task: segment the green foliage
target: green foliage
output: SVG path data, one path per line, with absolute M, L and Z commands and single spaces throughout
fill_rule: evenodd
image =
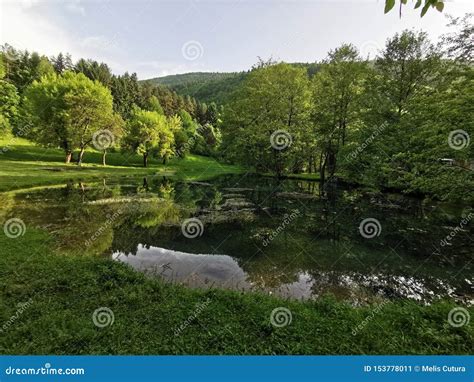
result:
M 358 113 L 360 109 L 364 82 L 366 80 L 367 66 L 359 56 L 357 49 L 351 45 L 342 45 L 341 47 L 329 52 L 328 57 L 321 69 L 313 78 L 312 85 L 313 95 L 312 118 L 315 132 L 314 136 L 318 137 L 316 144 L 321 151 L 320 175 L 324 182 L 326 171 L 330 177 L 334 176 L 337 164 L 337 157 L 341 149 L 347 142 L 349 132 L 357 128 L 360 124 Z
M 444 8 L 444 0 L 424 0 L 424 4 L 421 10 L 421 17 L 423 17 L 430 8 L 434 8 L 440 12 L 442 12 Z M 385 4 L 384 13 L 390 12 L 394 7 L 396 3 L 396 0 L 385 0 Z M 402 6 L 407 4 L 408 0 L 399 0 L 400 2 L 399 11 L 401 17 L 402 14 Z M 423 0 L 416 0 L 415 4 L 414 9 L 421 7 Z
M 447 56 L 459 62 L 471 65 L 474 61 L 474 40 L 472 37 L 474 34 L 474 28 L 473 17 L 474 13 L 468 13 L 462 18 L 456 18 L 450 17 L 450 23 L 447 25 L 458 29 L 457 31 L 448 33 L 447 35 L 443 36 L 443 43 Z
M 153 111 L 149 111 L 136 108 L 133 112 L 132 116 L 128 122 L 126 135 L 124 139 L 124 146 L 128 149 L 142 155 L 144 159 L 144 167 L 148 166 L 148 157 L 151 155 L 156 155 L 166 160 L 173 152 L 172 147 L 174 143 L 174 139 L 173 130 L 180 128 L 180 122 L 179 117 L 173 118 L 168 118 L 163 115 Z
M 309 133 L 308 128 L 309 106 L 310 100 L 309 83 L 305 70 L 281 63 L 254 69 L 246 78 L 242 86 L 236 94 L 234 101 L 228 106 L 224 123 L 226 136 L 224 146 L 230 157 L 255 166 L 258 170 L 266 172 L 271 171 L 279 175 L 296 166 L 300 159 L 299 153 L 303 148 L 306 137 Z M 276 149 L 272 145 L 272 141 L 278 142 L 281 138 L 287 141 L 282 150 Z
M 17 90 L 15 86 L 5 81 L 0 79 L 0 135 L 10 132 L 12 122 L 18 113 L 18 107 L 20 100 Z
M 79 164 L 82 159 L 83 150 L 91 143 L 95 132 L 104 128 L 110 121 L 112 114 L 112 97 L 109 90 L 98 82 L 93 82 L 82 74 L 78 74 L 71 72 L 66 72 L 62 75 L 51 75 L 43 77 L 40 81 L 33 82 L 25 91 L 24 106 L 25 116 L 30 125 L 28 136 L 36 142 L 48 147 L 62 147 L 66 153 L 66 162 L 74 149 L 81 148 Z
M 30 53 L 27 51 L 19 51 L 8 45 L 2 46 L 1 60 L 3 65 L 4 79 L 5 80 L 13 84 L 21 94 L 26 87 L 34 81 L 39 79 L 43 76 L 54 73 L 54 69 L 51 63 L 47 57 L 41 56 L 36 52 Z
M 151 111 L 157 112 L 159 114 L 164 115 L 164 113 L 163 108 L 162 108 L 158 99 L 155 95 L 151 95 L 153 96 L 148 97 L 145 102 L 145 109 Z
M 107 87 L 111 87 L 112 78 L 112 74 L 110 69 L 107 64 L 103 63 L 98 63 L 97 61 L 91 60 L 80 59 L 74 66 L 74 71 L 79 73 L 83 73 L 85 76 L 94 81 L 98 81 Z
M 246 72 L 238 73 L 191 73 L 166 76 L 147 80 L 148 82 L 159 85 L 163 85 L 172 89 L 182 95 L 188 95 L 199 100 L 206 103 L 215 102 L 218 104 L 224 104 L 229 100 L 232 93 L 242 82 L 246 75 Z
M 45 185 L 51 185 L 64 184 L 72 180 L 77 181 L 103 181 L 103 179 L 117 179 L 124 176 L 132 176 L 137 177 L 149 175 L 167 176 L 181 178 L 189 180 L 206 180 L 224 174 L 243 172 L 243 168 L 219 163 L 211 158 L 189 155 L 184 159 L 171 160 L 166 166 L 153 157 L 149 158 L 149 164 L 153 166 L 149 168 L 140 168 L 143 162 L 143 158 L 133 153 L 123 153 L 111 151 L 107 156 L 108 167 L 102 166 L 102 154 L 89 148 L 87 152 L 87 162 L 80 167 L 64 164 L 64 154 L 62 150 L 51 148 L 40 147 L 22 138 L 5 136 L 0 138 L 0 147 L 5 148 L 0 156 L 0 191 L 6 191 L 14 189 Z
M 64 55 L 63 53 L 59 53 L 56 57 L 51 57 L 51 61 L 53 66 L 56 73 L 60 75 L 61 74 L 68 70 L 72 70 L 73 68 L 72 60 L 70 55 L 68 54 Z

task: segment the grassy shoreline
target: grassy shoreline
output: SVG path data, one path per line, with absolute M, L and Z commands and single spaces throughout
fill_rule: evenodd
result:
M 78 181 L 85 181 L 128 176 L 146 176 L 150 175 L 167 176 L 188 180 L 206 180 L 224 174 L 235 174 L 244 172 L 243 167 L 221 164 L 214 159 L 195 155 L 189 155 L 184 159 L 174 159 L 164 166 L 158 159 L 150 159 L 148 168 L 140 167 L 143 159 L 138 155 L 127 155 L 120 153 L 108 153 L 107 158 L 108 166 L 101 166 L 101 153 L 94 151 L 87 151 L 85 155 L 85 163 L 81 166 L 64 163 L 64 153 L 57 149 L 47 149 L 37 146 L 26 140 L 19 138 L 2 138 L 0 142 L 0 192 L 43 185 L 63 184 L 71 180 Z
M 241 293 L 233 291 L 189 289 L 145 277 L 125 265 L 102 258 L 57 255 L 51 249 L 52 240 L 45 232 L 28 227 L 24 236 L 14 239 L 0 235 L 0 329 L 0 354 L 470 354 L 474 336 L 472 325 L 456 328 L 450 326 L 447 320 L 449 312 L 456 304 L 446 301 L 424 306 L 408 301 L 387 302 L 381 306 L 354 307 L 327 297 L 310 302 L 289 301 L 259 293 Z M 102 306 L 113 310 L 114 324 L 102 328 L 95 326 L 92 319 L 94 311 Z M 279 328 L 270 323 L 271 312 L 279 306 L 291 310 L 292 319 L 289 325 Z

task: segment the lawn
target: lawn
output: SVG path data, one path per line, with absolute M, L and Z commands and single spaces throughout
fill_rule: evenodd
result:
M 4 191 L 41 185 L 65 183 L 70 180 L 82 181 L 96 179 L 127 176 L 165 175 L 191 180 L 200 180 L 209 179 L 219 175 L 231 173 L 240 173 L 244 171 L 241 167 L 222 164 L 211 158 L 194 155 L 189 155 L 184 159 L 174 159 L 164 166 L 159 159 L 150 159 L 148 168 L 142 168 L 142 157 L 138 155 L 118 153 L 108 153 L 107 158 L 107 166 L 102 166 L 102 160 L 101 153 L 93 150 L 86 151 L 84 159 L 85 163 L 81 167 L 74 164 L 64 164 L 64 151 L 57 149 L 47 149 L 37 146 L 31 142 L 20 138 L 0 138 L 0 192 Z
M 389 302 L 380 306 L 354 307 L 327 297 L 311 302 L 289 301 L 257 293 L 244 293 L 220 290 L 203 291 L 169 284 L 143 276 L 122 264 L 102 258 L 57 255 L 52 249 L 52 239 L 43 231 L 28 229 L 23 237 L 12 239 L 0 234 L 0 354 L 7 354 L 453 354 L 470 354 L 474 340 L 472 325 L 456 328 L 449 325 L 447 319 L 449 311 L 456 305 L 450 302 L 441 302 L 426 306 L 407 301 Z M 280 306 L 290 310 L 292 319 L 287 326 L 277 327 L 271 324 L 270 318 L 272 310 Z M 110 324 L 101 328 L 95 325 L 93 319 L 94 311 L 100 308 L 110 309 L 113 314 L 105 313 L 99 324 Z

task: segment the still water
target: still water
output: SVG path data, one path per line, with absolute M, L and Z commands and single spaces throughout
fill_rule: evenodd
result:
M 71 183 L 64 186 L 0 194 L 0 218 L 18 217 L 28 226 L 34 226 L 47 230 L 54 237 L 58 252 L 73 256 L 107 256 L 113 261 L 120 261 L 150 276 L 193 287 L 258 291 L 290 298 L 309 299 L 328 294 L 356 305 L 382 299 L 411 299 L 426 303 L 438 298 L 451 297 L 462 303 L 473 304 L 473 246 L 474 211 L 466 206 L 453 205 L 394 194 L 385 194 L 346 188 L 333 183 L 321 189 L 318 183 L 299 180 L 281 180 L 247 175 L 243 176 L 224 176 L 208 182 L 176 181 L 161 177 L 125 178 L 112 183 Z

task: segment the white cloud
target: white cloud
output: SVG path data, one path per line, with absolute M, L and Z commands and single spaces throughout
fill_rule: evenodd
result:
M 81 14 L 79 15 L 85 16 L 86 12 L 85 13 L 85 9 L 81 4 L 81 0 L 70 0 L 66 2 L 65 8 L 70 11 L 74 13 Z
M 90 36 L 83 39 L 80 43 L 80 47 L 87 49 L 107 52 L 118 51 L 119 49 L 117 36 L 115 35 L 110 39 L 104 36 Z

